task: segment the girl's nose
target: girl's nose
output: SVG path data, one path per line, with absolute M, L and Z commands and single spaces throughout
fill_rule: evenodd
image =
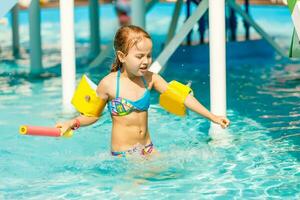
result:
M 142 64 L 148 64 L 149 63 L 149 59 L 147 57 L 143 57 Z
M 144 57 L 142 61 L 143 64 L 147 64 L 147 65 L 151 63 L 152 58 L 146 57 Z

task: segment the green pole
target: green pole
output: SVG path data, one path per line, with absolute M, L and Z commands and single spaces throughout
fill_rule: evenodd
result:
M 41 40 L 41 36 L 40 15 L 40 7 L 39 0 L 32 0 L 29 9 L 29 25 L 30 31 L 29 29 L 30 35 L 30 73 L 34 75 L 41 73 L 42 69 L 42 57 Z
M 91 50 L 90 48 L 91 54 L 91 56 L 94 57 L 100 53 L 100 40 L 99 21 L 99 9 L 98 0 L 89 0 L 89 9 L 90 27 L 90 44 Z
M 19 42 L 19 21 L 18 17 L 19 9 L 18 5 L 15 5 L 12 10 L 11 16 L 12 18 L 12 38 L 13 54 L 15 58 L 18 58 L 19 56 L 20 51 Z
M 131 3 L 131 16 L 132 24 L 140 27 L 144 29 L 145 29 L 146 25 L 145 20 L 145 14 L 146 4 L 144 0 L 132 0 Z

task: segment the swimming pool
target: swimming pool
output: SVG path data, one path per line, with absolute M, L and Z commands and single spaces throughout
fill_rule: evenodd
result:
M 227 64 L 228 116 L 232 122 L 229 132 L 233 139 L 230 146 L 219 147 L 210 143 L 208 134 L 209 122 L 191 112 L 184 119 L 171 115 L 158 106 L 156 93 L 152 94 L 151 105 L 149 113 L 149 127 L 154 145 L 161 153 L 160 157 L 147 160 L 140 158 L 120 159 L 111 157 L 109 153 L 111 121 L 109 114 L 106 109 L 101 120 L 89 127 L 78 130 L 72 139 L 59 139 L 22 136 L 18 134 L 18 126 L 22 124 L 43 125 L 54 125 L 56 121 L 69 118 L 74 115 L 61 112 L 61 80 L 55 73 L 46 78 L 31 78 L 26 75 L 28 59 L 20 59 L 16 65 L 9 58 L 0 64 L 0 126 L 0 199 L 172 199 L 286 199 L 300 199 L 300 177 L 299 134 L 300 127 L 299 80 L 300 72 L 298 64 L 282 63 L 272 59 L 254 58 L 238 64 L 229 61 Z M 204 105 L 209 106 L 209 85 L 208 66 L 204 63 L 190 62 L 187 54 L 186 62 L 171 60 L 167 69 L 163 76 L 168 80 L 176 79 L 185 82 L 192 80 L 194 92 Z M 59 37 L 51 32 L 50 24 L 45 34 L 45 49 L 49 56 L 46 65 L 50 66 L 59 60 L 56 47 Z M 87 43 L 87 24 L 79 18 L 77 22 L 78 35 L 77 48 L 83 52 L 80 56 L 84 57 Z M 86 72 L 95 81 L 107 74 L 107 68 Z M 263 9 L 264 14 L 271 8 L 253 7 L 253 15 L 262 15 L 258 10 Z M 275 32 L 279 39 L 287 40 L 289 33 Z M 85 7 L 76 9 L 76 14 L 83 16 L 86 11 Z M 107 42 L 110 35 L 109 31 L 102 35 Z M 85 69 L 81 68 L 76 76 L 78 80 Z M 158 38 L 167 32 L 163 31 L 154 36 Z M 158 22 L 153 24 L 148 28 L 153 31 Z M 112 8 L 106 5 L 102 13 Z M 57 13 L 56 9 L 45 11 Z M 59 19 L 52 17 L 54 24 Z M 9 45 L 3 42 L 4 49 Z M 160 4 L 162 8 L 170 5 Z M 26 39 L 22 42 L 26 47 Z M 281 19 L 288 16 L 288 12 Z

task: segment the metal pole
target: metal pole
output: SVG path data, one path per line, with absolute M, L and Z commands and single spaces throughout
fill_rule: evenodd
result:
M 175 8 L 173 12 L 171 23 L 168 31 L 167 39 L 165 44 L 168 44 L 173 37 L 175 35 L 178 21 L 180 13 L 181 8 L 183 3 L 183 0 L 178 0 L 177 2 L 176 0 Z
M 94 57 L 100 53 L 100 42 L 99 19 L 99 9 L 98 0 L 89 0 L 89 8 L 90 26 L 90 40 L 91 52 L 91 56 Z
M 18 58 L 19 56 L 20 51 L 19 40 L 19 21 L 18 17 L 19 9 L 18 5 L 15 5 L 12 10 L 12 16 L 11 14 L 12 20 L 12 38 L 13 54 L 15 58 Z
M 235 11 L 231 8 L 229 8 L 230 12 L 229 22 L 230 30 L 230 40 L 232 41 L 236 41 L 237 37 L 236 38 L 237 24 L 237 20 Z
M 187 0 L 186 5 L 186 10 L 187 8 L 186 15 L 186 20 L 190 17 L 191 13 L 191 0 Z M 188 33 L 187 38 L 187 45 L 191 45 L 192 31 L 194 29 L 190 29 L 192 30 Z
M 244 20 L 245 34 L 245 39 L 248 40 L 250 39 L 250 32 L 249 27 L 250 27 L 248 23 Z M 245 11 L 247 14 L 248 16 L 249 14 L 249 0 L 245 0 Z
M 210 92 L 211 112 L 218 115 L 226 116 L 226 51 L 225 18 L 225 0 L 209 0 L 209 34 L 210 56 Z M 211 123 L 210 134 L 213 139 L 217 139 L 221 135 L 225 134 L 219 134 L 224 132 L 222 128 L 218 125 Z
M 146 4 L 144 0 L 132 0 L 131 3 L 131 7 L 132 15 L 131 13 L 132 20 L 132 24 L 140 27 L 144 29 L 145 29 L 146 25 L 145 18 L 145 14 Z
M 75 89 L 75 45 L 74 22 L 74 3 L 72 0 L 68 1 L 64 0 L 60 0 L 60 12 L 61 34 L 61 56 L 62 62 L 61 66 L 62 74 L 62 92 L 64 109 L 67 111 L 72 110 L 71 101 L 72 96 Z
M 204 42 L 205 37 L 206 23 L 207 22 L 206 13 L 198 22 L 199 29 L 198 27 L 198 29 L 200 37 L 200 41 L 199 39 L 200 44 L 203 44 Z
M 39 0 L 32 0 L 30 5 L 29 8 L 29 25 L 30 31 L 29 29 L 30 35 L 30 61 L 31 69 L 30 73 L 34 75 L 40 74 L 42 70 L 42 57 L 41 38 L 41 34 L 40 13 L 40 5 Z

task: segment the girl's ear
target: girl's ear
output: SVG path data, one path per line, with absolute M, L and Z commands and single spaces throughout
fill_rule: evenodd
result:
M 117 56 L 120 62 L 123 63 L 125 62 L 124 58 L 126 57 L 124 53 L 120 51 L 117 51 Z

